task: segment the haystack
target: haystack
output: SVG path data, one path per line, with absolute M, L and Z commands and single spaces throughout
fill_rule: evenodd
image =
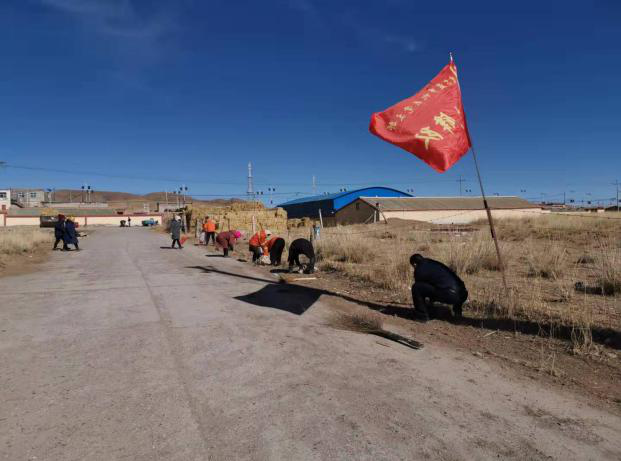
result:
M 227 206 L 223 206 L 204 204 L 193 204 L 188 207 L 187 212 L 190 216 L 190 221 L 194 229 L 197 223 L 202 223 L 205 217 L 208 216 L 216 222 L 217 231 L 223 231 L 233 229 L 242 231 L 247 235 L 252 232 L 253 226 L 253 217 L 257 229 L 261 228 L 265 229 L 269 229 L 276 233 L 287 231 L 287 214 L 285 210 L 281 208 L 267 209 L 261 202 L 240 202 Z

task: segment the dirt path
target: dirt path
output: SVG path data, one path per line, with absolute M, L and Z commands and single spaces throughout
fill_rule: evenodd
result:
M 97 230 L 81 253 L 54 253 L 40 272 L 0 280 L 0 458 L 49 460 L 116 459 L 374 459 L 619 459 L 621 455 L 621 418 L 594 408 L 578 397 L 546 388 L 469 354 L 430 344 L 418 352 L 373 337 L 336 330 L 325 325 L 333 300 L 274 283 L 275 279 L 242 263 L 205 254 L 205 249 L 169 250 L 167 237 L 141 228 Z

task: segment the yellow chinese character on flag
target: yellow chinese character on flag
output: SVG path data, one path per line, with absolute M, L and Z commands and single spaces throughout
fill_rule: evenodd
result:
M 456 120 L 442 112 L 440 114 L 434 117 L 435 124 L 443 128 L 444 131 L 449 131 L 452 135 L 455 128 L 456 124 Z
M 429 144 L 431 140 L 442 140 L 443 136 L 439 133 L 430 129 L 430 127 L 424 127 L 419 130 L 419 132 L 414 136 L 418 139 L 424 140 L 426 150 L 428 150 Z

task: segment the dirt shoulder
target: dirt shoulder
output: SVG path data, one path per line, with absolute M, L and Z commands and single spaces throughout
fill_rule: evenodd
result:
M 621 413 L 621 354 L 618 349 L 604 344 L 597 345 L 590 354 L 574 354 L 568 341 L 546 337 L 541 331 L 520 331 L 524 326 L 495 322 L 490 319 L 477 318 L 475 313 L 465 310 L 463 320 L 459 321 L 452 318 L 449 311 L 439 307 L 436 318 L 424 324 L 413 319 L 411 305 L 390 303 L 391 293 L 383 290 L 374 289 L 343 276 L 336 272 L 320 272 L 313 274 L 313 278 L 290 283 L 311 289 L 321 290 L 322 294 L 333 297 L 333 308 L 343 311 L 349 310 L 348 304 L 352 302 L 385 315 L 385 327 L 426 344 L 433 344 L 452 348 L 459 351 L 469 353 L 481 359 L 498 363 L 504 368 L 511 369 L 524 377 L 559 389 L 572 391 L 586 398 L 596 406 Z M 273 272 L 274 268 L 262 267 L 264 272 Z
M 51 250 L 45 246 L 41 245 L 31 252 L 7 255 L 0 255 L 0 277 L 21 275 L 37 271 L 40 267 L 49 257 Z

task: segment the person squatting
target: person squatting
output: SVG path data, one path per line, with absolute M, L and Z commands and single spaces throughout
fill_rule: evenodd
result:
M 411 256 L 410 263 L 414 268 L 414 276 L 415 282 L 412 286 L 412 295 L 416 318 L 426 322 L 430 317 L 429 309 L 435 301 L 453 306 L 453 315 L 459 319 L 462 315 L 462 307 L 468 297 L 468 292 L 464 283 L 456 273 L 448 267 L 440 262 L 423 256 L 417 253 Z

